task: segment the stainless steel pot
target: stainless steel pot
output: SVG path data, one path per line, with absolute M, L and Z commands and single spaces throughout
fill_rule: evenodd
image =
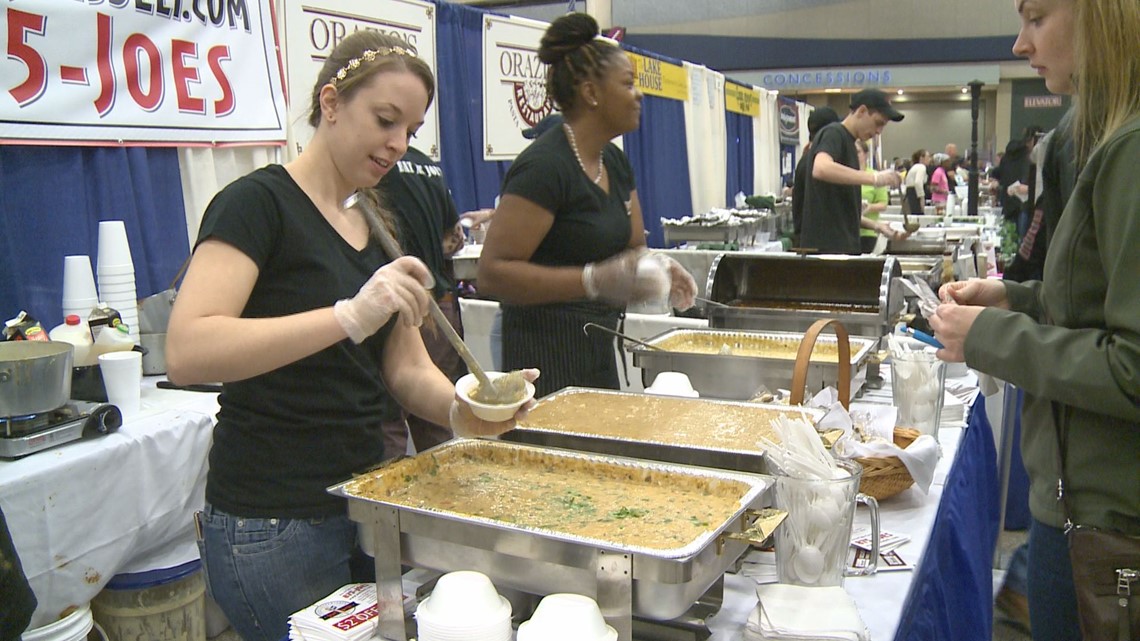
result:
M 70 343 L 37 341 L 0 341 L 0 417 L 24 416 L 54 410 L 67 402 L 70 396 L 73 355 L 73 347 Z

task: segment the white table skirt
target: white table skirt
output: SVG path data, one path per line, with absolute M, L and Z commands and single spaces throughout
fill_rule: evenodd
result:
M 144 381 L 141 413 L 110 435 L 76 441 L 15 460 L 0 460 L 0 501 L 21 562 L 39 602 L 30 627 L 36 628 L 56 620 L 68 607 L 87 604 L 115 574 L 170 567 L 198 558 L 191 515 L 203 505 L 207 459 L 216 409 L 216 395 L 155 389 L 152 376 Z

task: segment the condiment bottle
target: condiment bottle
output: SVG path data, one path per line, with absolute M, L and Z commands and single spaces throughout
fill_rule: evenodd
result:
M 71 314 L 66 317 L 64 323 L 52 329 L 49 333 L 49 340 L 71 343 L 74 347 L 73 360 L 73 367 L 81 367 L 95 364 L 95 357 L 92 353 L 93 341 L 90 330 L 86 322 L 77 315 Z

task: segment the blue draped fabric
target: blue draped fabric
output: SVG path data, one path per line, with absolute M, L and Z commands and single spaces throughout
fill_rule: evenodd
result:
M 647 95 L 643 98 L 640 127 L 623 137 L 624 150 L 631 162 L 636 178 L 638 195 L 642 210 L 648 245 L 654 248 L 665 247 L 661 218 L 678 218 L 692 214 L 692 200 L 688 167 L 685 126 L 684 102 Z M 627 46 L 626 51 L 654 58 L 676 65 L 684 65 L 683 61 L 675 60 Z
M 437 0 L 438 16 L 436 24 L 438 105 L 437 111 L 440 124 L 441 164 L 459 212 L 492 207 L 510 163 L 483 160 L 483 98 L 482 51 L 483 17 L 486 12 L 461 5 Z
M 189 253 L 177 149 L 165 148 L 0 146 L 0 313 L 6 319 L 25 309 L 48 328 L 62 322 L 62 283 L 64 255 L 83 254 L 90 256 L 93 270 L 97 273 L 98 223 L 102 220 L 124 220 L 134 265 L 137 295 L 141 298 L 166 288 Z
M 754 174 L 753 117 L 726 111 L 727 166 L 726 203 L 733 203 L 736 193 L 743 192 L 746 197 L 755 194 Z
M 997 541 L 999 513 L 999 483 L 992 429 L 986 416 L 984 396 L 979 395 L 971 408 L 968 425 L 962 434 L 952 471 L 948 477 L 926 550 L 918 565 L 895 637 L 895 641 L 988 641 L 992 636 L 992 555 Z

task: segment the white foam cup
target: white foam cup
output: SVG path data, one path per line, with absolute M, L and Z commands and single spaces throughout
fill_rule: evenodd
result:
M 486 574 L 474 571 L 458 571 L 448 573 L 439 578 L 428 600 L 423 604 L 428 615 L 438 621 L 453 617 L 469 621 L 482 619 L 500 612 L 504 601 Z
M 596 601 L 583 595 L 564 593 L 558 593 L 545 596 L 536 609 L 530 620 L 520 624 L 516 641 L 616 641 L 617 631 L 607 624 Z
M 132 258 L 124 223 L 120 220 L 109 220 L 99 222 L 98 249 L 97 261 L 100 272 L 106 273 L 111 266 L 121 268 L 127 265 L 133 265 Z
M 139 413 L 141 402 L 142 365 L 141 353 L 132 350 L 111 352 L 100 354 L 98 360 L 109 403 L 116 405 L 126 418 Z
M 74 301 L 84 305 L 88 299 L 96 299 L 90 306 L 94 306 L 97 302 L 97 293 L 90 260 L 87 255 L 65 255 L 64 263 L 62 297 L 64 306 L 68 308 L 67 301 Z M 80 305 L 71 305 L 75 307 Z

